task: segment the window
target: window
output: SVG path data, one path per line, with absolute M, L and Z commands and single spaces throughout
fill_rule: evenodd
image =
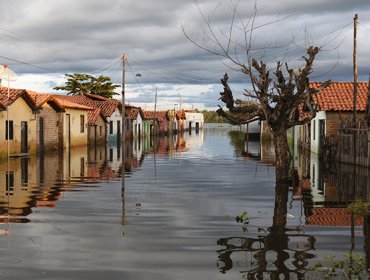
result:
M 8 195 L 12 195 L 12 193 L 9 193 L 14 191 L 14 172 L 10 171 L 11 172 L 6 172 L 6 191 Z
M 101 137 L 102 135 L 102 126 L 99 126 L 99 131 Z
M 80 176 L 83 177 L 84 177 L 85 173 L 85 161 L 84 157 L 81 157 L 80 160 Z
M 6 125 L 5 138 L 7 140 L 13 140 L 13 121 L 6 121 Z
M 80 132 L 83 133 L 84 133 L 85 121 L 85 117 L 84 115 L 80 115 Z
M 315 139 L 316 137 L 315 138 L 316 135 L 316 122 L 317 121 L 313 120 L 313 140 L 317 140 Z
M 117 121 L 117 135 L 120 135 L 121 133 L 121 125 L 120 121 Z
M 113 134 L 113 121 L 110 121 L 109 124 L 109 133 L 112 134 Z

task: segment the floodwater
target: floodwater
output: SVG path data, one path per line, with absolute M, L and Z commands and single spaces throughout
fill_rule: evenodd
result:
M 346 211 L 346 205 L 355 198 L 367 196 L 367 173 L 350 167 L 322 166 L 316 158 L 295 155 L 296 170 L 292 173 L 292 184 L 287 192 L 275 185 L 275 174 L 272 162 L 273 150 L 270 143 L 253 142 L 245 143 L 242 134 L 231 132 L 232 128 L 216 125 L 195 133 L 152 141 L 148 140 L 128 144 L 123 155 L 121 148 L 114 145 L 92 149 L 78 148 L 62 155 L 46 154 L 40 157 L 16 158 L 0 163 L 0 279 L 191 279 L 319 279 L 318 272 L 309 269 L 319 262 L 326 264 L 328 255 L 345 261 L 348 251 L 367 259 L 368 249 L 364 238 L 367 223 L 351 226 L 351 216 Z M 243 220 L 245 224 L 236 222 L 235 218 L 246 211 L 249 219 Z M 124 175 L 122 180 L 122 157 L 124 157 Z M 351 178 L 359 178 L 353 186 Z

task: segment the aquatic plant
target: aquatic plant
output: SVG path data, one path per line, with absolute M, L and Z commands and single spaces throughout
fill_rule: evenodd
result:
M 245 210 L 241 215 L 237 216 L 236 217 L 235 219 L 237 223 L 241 223 L 242 224 L 242 228 L 243 232 L 247 232 L 248 230 L 247 226 L 248 226 L 250 218 L 249 217 L 247 212 Z
M 360 199 L 359 199 L 354 202 L 350 204 L 349 204 L 347 208 L 357 217 L 362 217 L 370 215 L 370 202 L 365 202 Z
M 353 280 L 368 279 L 369 275 L 368 276 L 369 270 L 366 265 L 366 260 L 362 255 L 358 254 L 352 254 L 352 252 L 348 252 L 345 256 L 345 260 L 338 260 L 333 256 L 328 256 L 327 259 L 329 264 L 326 268 L 321 262 L 317 262 L 314 266 L 309 269 L 312 271 L 314 271 L 320 274 L 320 279 L 348 279 Z M 315 274 L 315 278 L 311 279 L 317 279 Z

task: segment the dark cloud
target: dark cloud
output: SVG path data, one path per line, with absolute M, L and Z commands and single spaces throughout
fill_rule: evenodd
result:
M 2 22 L 0 29 L 0 55 L 17 61 L 0 58 L 0 64 L 8 64 L 17 74 L 60 74 L 78 72 L 109 75 L 117 83 L 122 83 L 120 57 L 124 51 L 128 57 L 126 72 L 127 81 L 138 94 L 134 99 L 141 102 L 154 92 L 156 84 L 160 84 L 166 94 L 178 84 L 215 84 L 209 92 L 202 91 L 184 96 L 185 101 L 202 102 L 209 105 L 214 104 L 218 97 L 220 79 L 226 71 L 234 84 L 245 85 L 248 81 L 239 68 L 220 57 L 200 49 L 186 39 L 182 31 L 182 25 L 187 34 L 211 50 L 219 51 L 205 34 L 207 28 L 202 19 L 194 0 L 160 0 L 126 1 L 112 0 L 103 1 L 93 0 L 16 0 L 2 0 L 0 4 L 0 15 Z M 321 0 L 303 1 L 289 0 L 277 1 L 259 0 L 255 26 L 262 26 L 252 35 L 254 56 L 267 62 L 272 68 L 277 60 L 286 61 L 294 68 L 302 64 L 305 47 L 311 43 L 322 47 L 322 51 L 318 56 L 314 66 L 313 79 L 318 80 L 326 79 L 352 81 L 352 41 L 353 33 L 352 20 L 355 13 L 359 13 L 358 48 L 359 76 L 361 80 L 367 80 L 369 69 L 365 62 L 370 60 L 370 49 L 367 45 L 370 32 L 370 2 L 366 0 Z M 227 43 L 233 6 L 228 1 L 198 0 L 199 7 L 210 21 L 221 42 Z M 241 63 L 246 61 L 244 35 L 239 28 L 243 17 L 245 24 L 251 13 L 251 1 L 239 1 L 238 14 L 233 31 L 232 49 Z M 169 92 L 167 98 L 173 98 L 177 93 L 173 91 L 173 97 Z M 274 23 L 277 19 L 285 17 L 284 21 Z M 51 81 L 46 84 L 51 87 L 55 84 Z

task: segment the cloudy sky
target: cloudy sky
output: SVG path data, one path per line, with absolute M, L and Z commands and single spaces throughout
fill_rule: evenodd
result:
M 48 93 L 53 92 L 53 87 L 65 83 L 64 73 L 85 73 L 110 76 L 115 83 L 122 83 L 122 68 L 121 57 L 124 52 L 127 56 L 126 75 L 126 98 L 129 103 L 139 105 L 146 109 L 152 108 L 157 88 L 159 108 L 179 108 L 181 95 L 183 108 L 213 109 L 219 104 L 218 97 L 222 88 L 219 82 L 224 73 L 228 72 L 234 91 L 240 96 L 244 88 L 248 87 L 248 79 L 229 61 L 198 48 L 186 38 L 183 32 L 209 50 L 220 52 L 212 39 L 202 16 L 208 21 L 220 43 L 226 48 L 233 21 L 232 38 L 230 42 L 230 55 L 236 54 L 240 62 L 245 62 L 245 37 L 242 31 L 243 23 L 249 31 L 254 1 L 198 0 L 198 6 L 194 0 L 35 0 L 1 0 L 0 5 L 0 65 L 7 64 L 19 77 L 11 86 Z M 352 81 L 353 19 L 355 12 L 359 15 L 358 36 L 358 65 L 360 80 L 367 81 L 370 70 L 370 0 L 314 0 L 306 1 L 286 0 L 274 1 L 262 0 L 257 3 L 258 12 L 253 22 L 255 29 L 252 35 L 252 55 L 271 64 L 279 60 L 296 67 L 302 64 L 302 57 L 307 46 L 312 44 L 323 47 L 317 58 L 311 80 L 318 81 L 329 79 L 336 81 Z M 236 12 L 232 12 L 236 4 Z

